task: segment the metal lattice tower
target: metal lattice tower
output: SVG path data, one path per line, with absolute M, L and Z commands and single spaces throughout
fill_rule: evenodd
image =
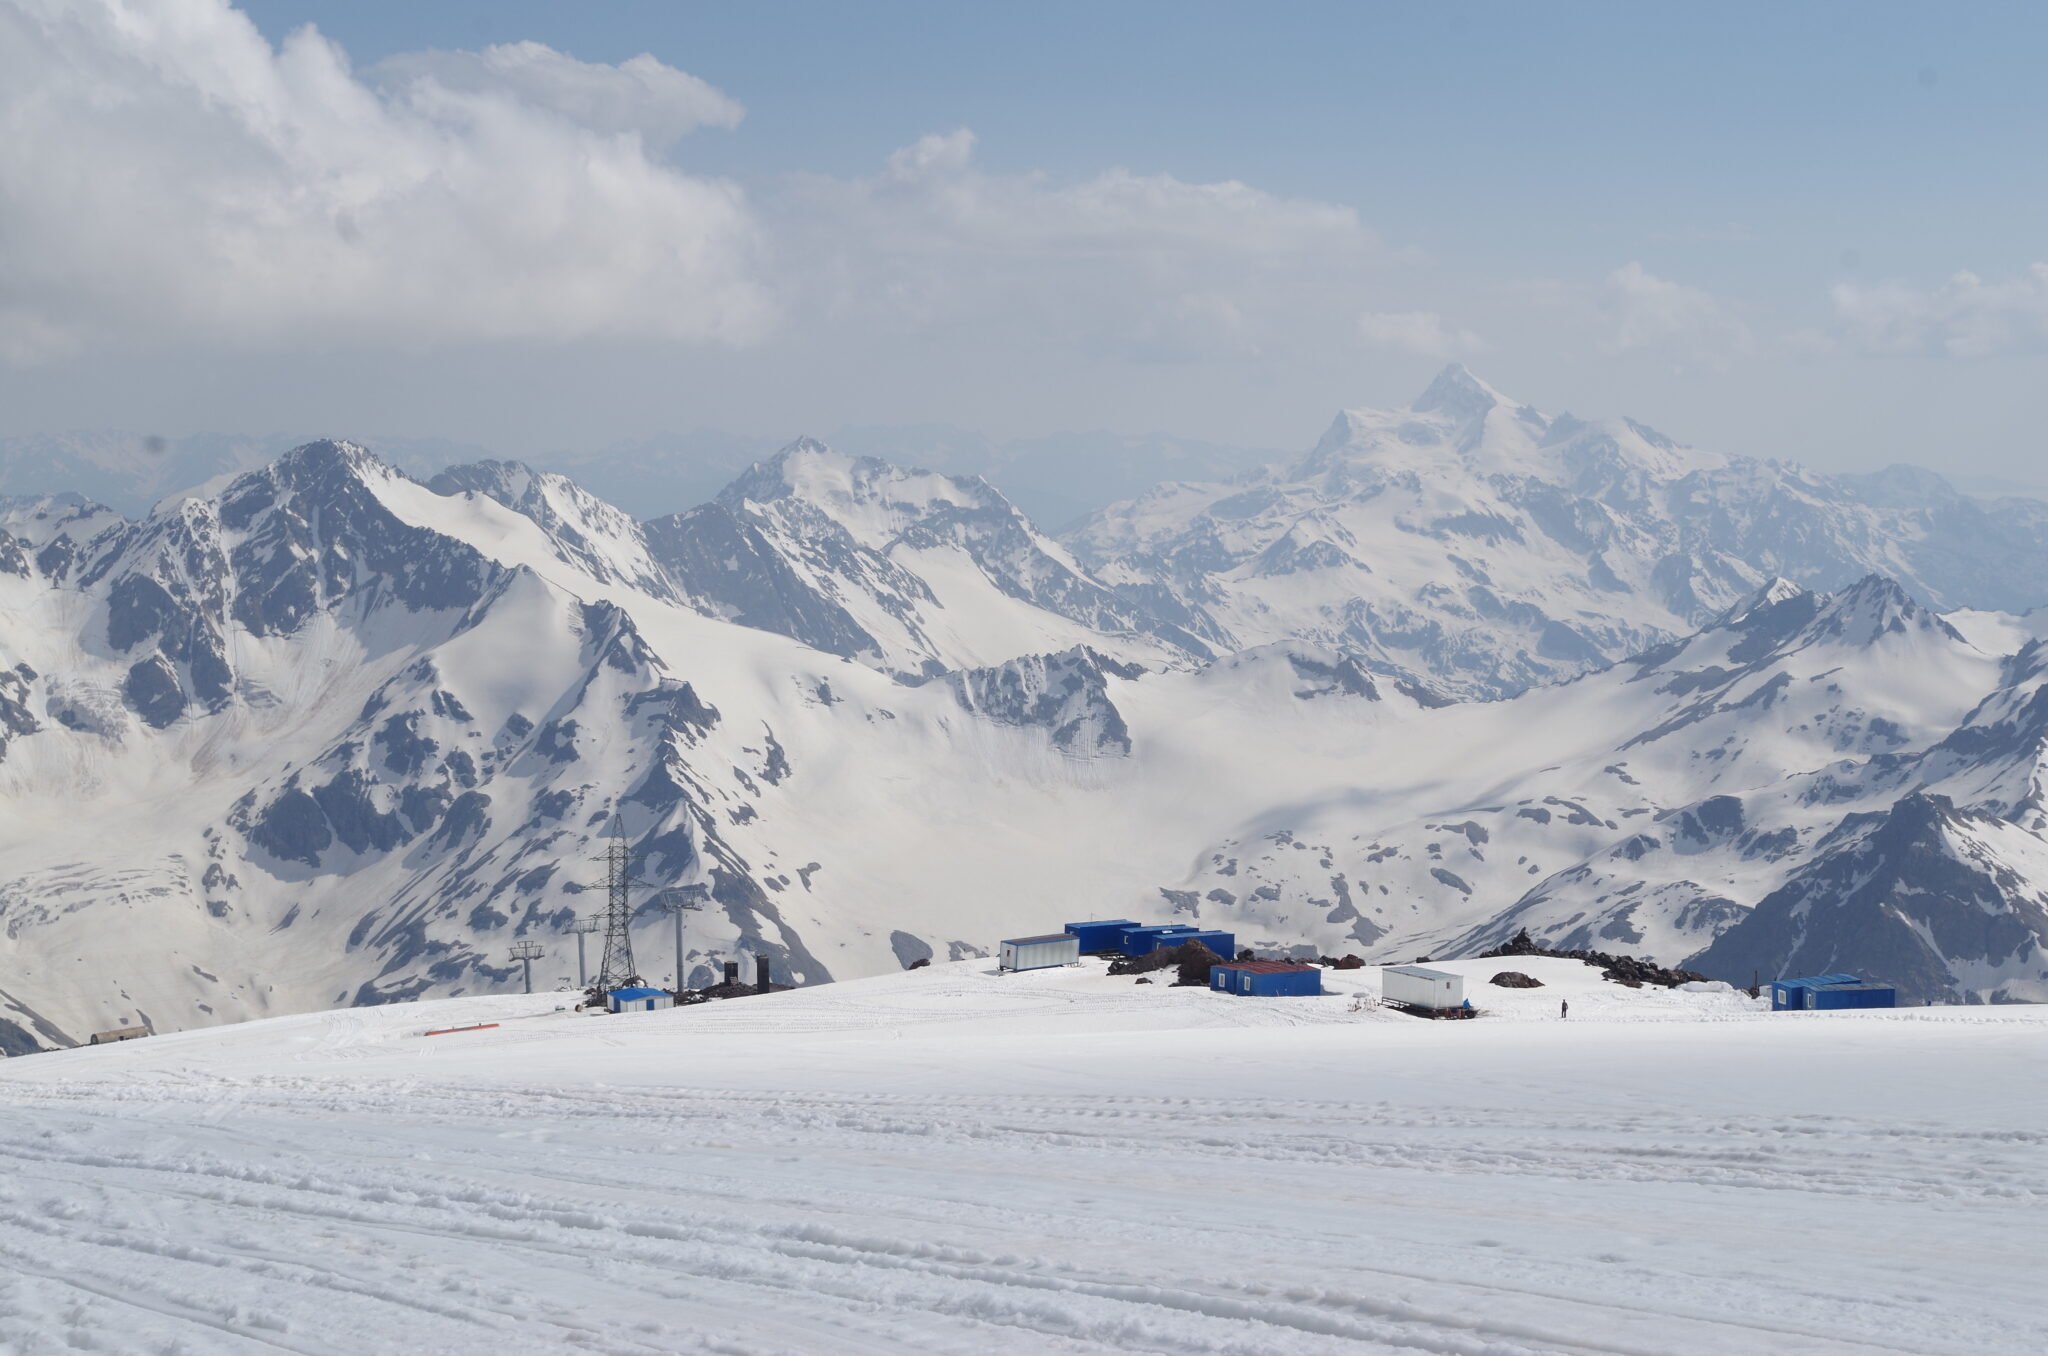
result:
M 630 850 L 625 835 L 622 817 L 615 808 L 612 817 L 612 831 L 604 856 L 608 897 L 604 928 L 605 942 L 596 989 L 602 993 L 639 983 L 640 979 L 632 952 L 630 890 L 634 882 L 631 875 Z

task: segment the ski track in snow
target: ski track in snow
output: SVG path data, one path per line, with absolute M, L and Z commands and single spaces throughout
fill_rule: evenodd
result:
M 0 1074 L 0 1351 L 219 1352 L 1347 1352 L 1449 1353 L 2029 1352 L 2048 1349 L 2048 1320 L 2034 1301 L 2043 1202 L 2040 1074 L 2048 1071 L 2048 1022 L 2006 1010 L 1820 1019 L 1736 1011 L 1723 995 L 1621 994 L 1552 961 L 1550 988 L 1498 1003 L 1497 1020 L 1437 1025 L 1348 1008 L 1348 997 L 1267 1002 L 1133 986 L 1087 970 L 995 980 L 975 963 L 645 1018 L 555 1014 L 553 996 L 355 1010 L 12 1062 Z M 425 1040 L 425 1025 L 486 1012 L 502 1030 Z M 1547 1021 L 1561 992 L 1584 1019 Z

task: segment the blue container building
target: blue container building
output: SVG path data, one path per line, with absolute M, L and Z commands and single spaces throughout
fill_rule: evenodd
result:
M 1160 946 L 1176 946 L 1199 929 L 1184 924 L 1127 927 L 1121 934 L 1120 948 L 1124 955 L 1135 958 L 1147 955 Z
M 1818 1011 L 1887 1008 L 1896 1007 L 1896 992 L 1893 987 L 1865 981 L 1852 974 L 1832 974 L 1819 976 L 1777 980 L 1771 986 L 1772 1011 Z
M 1211 969 L 1211 990 L 1246 996 L 1315 996 L 1323 993 L 1320 967 L 1302 963 L 1274 961 L 1251 961 L 1217 965 Z
M 1234 960 L 1237 951 L 1234 933 L 1217 930 L 1191 932 L 1168 941 L 1167 946 L 1178 946 L 1193 942 L 1200 942 L 1225 961 Z
M 1092 955 L 1118 951 L 1123 930 L 1140 926 L 1127 918 L 1066 923 L 1063 929 L 1078 938 L 1081 955 Z

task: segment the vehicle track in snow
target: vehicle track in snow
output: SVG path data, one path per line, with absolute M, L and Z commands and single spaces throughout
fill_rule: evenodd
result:
M 2016 1214 L 2039 1200 L 2013 1176 L 2038 1157 L 2041 1135 L 1945 1133 L 1938 1127 L 1695 1120 L 1646 1112 L 1620 1119 L 1526 1115 L 1504 1136 L 1499 1115 L 1330 1099 L 1251 1109 L 1223 1099 L 879 1094 L 348 1083 L 289 1078 L 156 1084 L 150 1097 L 96 1098 L 86 1085 L 23 1088 L 14 1108 L 29 1132 L 1 1145 L 0 1245 L 22 1312 L 74 1305 L 73 1335 L 91 1337 L 95 1312 L 155 1315 L 108 1322 L 108 1332 L 159 1329 L 189 1350 L 343 1351 L 373 1334 L 405 1332 L 445 1350 L 670 1350 L 684 1338 L 734 1350 L 898 1350 L 916 1332 L 924 1350 L 1578 1352 L 1737 1349 L 1797 1340 L 1802 1350 L 1968 1350 L 1891 1342 L 1880 1334 L 1916 1317 L 1901 1298 L 1845 1294 L 1837 1302 L 1904 1311 L 1855 1340 L 1794 1313 L 1802 1301 L 1751 1275 L 1748 1304 L 1697 1296 L 1693 1312 L 1675 1312 L 1665 1291 L 1684 1280 L 1636 1261 L 1635 1296 L 1608 1296 L 1504 1238 L 1418 1244 L 1380 1233 L 1449 1180 L 1485 1195 L 1538 1191 L 1547 1212 L 1586 1208 L 1588 1190 L 1648 1201 L 1758 1193 L 1780 1211 L 1797 1195 L 1912 1204 L 1962 1203 Z M 1272 1196 L 1249 1216 L 1215 1220 L 1185 1182 L 1223 1176 Z M 638 1335 L 590 1321 L 610 1300 L 654 1325 Z M 1658 1341 L 1594 1340 L 1584 1332 L 1654 1330 Z M 1069 1262 L 1060 1241 L 1086 1238 L 1095 1264 Z M 123 1102 L 148 1134 L 120 1134 Z M 318 1314 L 350 1314 L 340 1342 Z M 1040 1177 L 1062 1188 L 1031 1199 Z M 1304 1285 L 1301 1252 L 1318 1260 Z
M 1756 1352 L 2017 1353 L 2048 1349 L 2033 1267 L 2042 1251 L 2048 1024 L 2005 1012 L 1868 1021 L 1745 1020 L 1725 995 L 1615 995 L 1612 1021 L 1431 1024 L 1346 1011 L 1346 1001 L 1260 1004 L 1073 974 L 1010 982 L 956 970 L 637 1018 L 577 1018 L 543 997 L 351 1011 L 28 1060 L 0 1068 L 0 1356 L 62 1351 L 217 1352 L 963 1352 L 1676 1356 Z M 486 1013 L 499 1029 L 430 1040 L 419 1033 Z

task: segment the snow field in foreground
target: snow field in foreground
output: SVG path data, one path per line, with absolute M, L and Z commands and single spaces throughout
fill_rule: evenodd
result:
M 1574 961 L 1458 961 L 1487 1020 L 1434 1024 L 1353 1005 L 1379 972 L 1329 972 L 1325 999 L 1247 999 L 1107 977 L 1100 964 L 1000 978 L 977 962 L 667 1013 L 602 1018 L 554 1011 L 562 996 L 466 999 L 290 1018 L 0 1063 L 0 1351 L 227 1352 L 1416 1352 L 1427 1353 L 2034 1352 L 2048 1349 L 2040 1304 L 2048 1012 L 2009 1008 L 1770 1016 L 1738 994 L 1619 990 Z M 1480 988 L 1501 968 L 1543 979 L 1537 991 Z M 423 1029 L 477 1020 L 498 1029 L 425 1038 Z

